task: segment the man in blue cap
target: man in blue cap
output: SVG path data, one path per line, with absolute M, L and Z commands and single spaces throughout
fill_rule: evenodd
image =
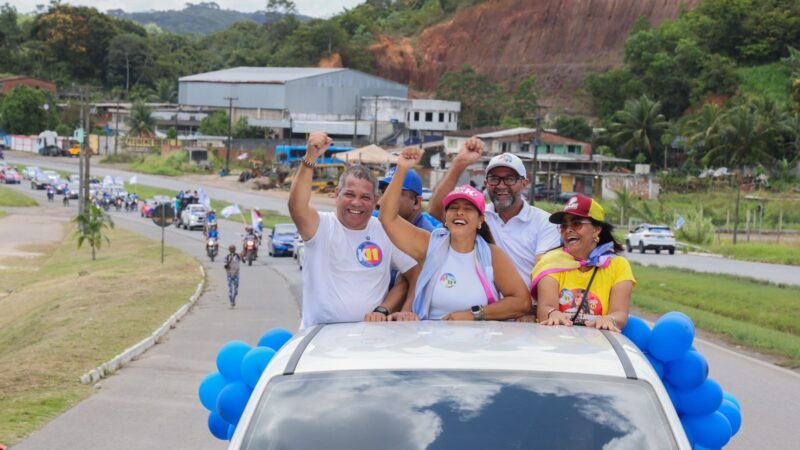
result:
M 437 227 L 422 210 L 422 181 L 419 175 L 413 170 L 409 170 L 404 181 L 400 204 L 399 215 L 407 221 L 412 224 L 427 231 L 432 231 Z M 386 174 L 384 178 L 379 181 L 379 185 L 381 192 L 385 191 L 392 179 L 395 173 L 397 167 L 392 167 Z

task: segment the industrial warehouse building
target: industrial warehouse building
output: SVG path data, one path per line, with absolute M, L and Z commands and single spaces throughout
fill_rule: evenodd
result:
M 183 77 L 179 81 L 179 103 L 181 107 L 193 107 L 215 109 L 230 109 L 234 122 L 245 116 L 250 125 L 275 130 L 278 137 L 288 138 L 314 131 L 326 131 L 341 141 L 356 138 L 384 144 L 412 140 L 424 141 L 426 136 L 441 136 L 443 132 L 456 130 L 460 103 L 444 101 L 408 99 L 408 86 L 351 69 L 337 68 L 239 67 Z

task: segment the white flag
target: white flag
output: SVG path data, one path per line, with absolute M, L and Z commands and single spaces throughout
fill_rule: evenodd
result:
M 237 214 L 241 214 L 241 210 L 239 209 L 238 205 L 234 204 L 226 207 L 221 210 L 221 214 L 223 217 L 228 218 L 232 215 Z
M 211 202 L 210 198 L 205 192 L 203 188 L 198 188 L 198 202 L 203 205 L 208 209 L 212 208 L 211 207 Z
M 113 179 L 112 177 L 107 175 L 107 176 L 104 177 L 102 184 L 103 188 L 106 188 L 111 186 L 112 184 L 113 186 Z
M 129 184 L 135 185 L 138 184 L 138 180 L 136 175 L 132 175 L 129 180 Z
M 247 152 L 243 153 L 238 156 L 237 155 L 237 160 L 246 160 L 248 158 L 248 154 L 246 153 Z

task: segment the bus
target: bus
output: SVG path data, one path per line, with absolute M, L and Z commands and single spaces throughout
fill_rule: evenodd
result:
M 306 145 L 295 146 L 283 145 L 276 146 L 275 155 L 275 160 L 280 163 L 287 164 L 294 166 L 298 164 L 307 150 Z M 318 164 L 329 164 L 344 163 L 335 157 L 335 154 L 352 150 L 352 147 L 347 147 L 331 146 L 325 153 L 323 157 L 318 160 Z

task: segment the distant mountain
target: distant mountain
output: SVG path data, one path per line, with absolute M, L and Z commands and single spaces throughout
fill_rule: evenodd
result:
M 106 13 L 111 16 L 128 19 L 143 25 L 156 24 L 162 31 L 183 34 L 207 34 L 226 29 L 236 22 L 243 21 L 252 21 L 258 23 L 267 23 L 280 20 L 283 16 L 279 14 L 268 13 L 264 11 L 259 11 L 248 13 L 225 9 L 221 9 L 217 3 L 211 2 L 203 2 L 196 4 L 187 4 L 183 10 L 152 11 L 142 12 L 129 12 L 119 9 L 108 10 Z M 309 16 L 295 15 L 297 19 L 304 22 L 310 20 Z

